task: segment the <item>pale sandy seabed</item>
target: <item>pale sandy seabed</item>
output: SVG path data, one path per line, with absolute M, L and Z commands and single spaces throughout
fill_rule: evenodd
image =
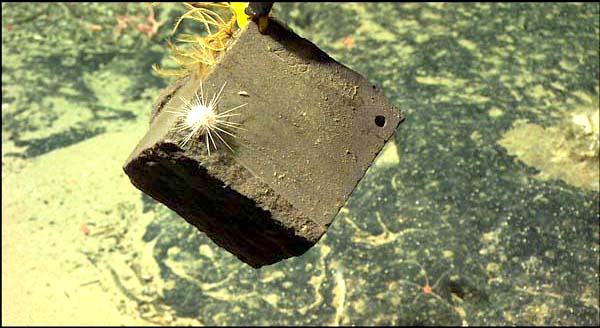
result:
M 314 324 L 599 325 L 598 245 L 599 241 L 598 61 L 599 5 L 468 4 L 371 4 L 277 4 L 281 18 L 335 58 L 379 84 L 391 101 L 408 116 L 319 244 L 302 256 L 257 271 L 242 263 L 172 213 L 134 188 L 120 167 L 146 130 L 152 102 L 167 83 L 151 74 L 150 64 L 166 61 L 165 39 L 168 27 L 148 43 L 136 43 L 135 24 L 130 28 L 130 42 L 118 36 L 113 50 L 89 60 L 71 52 L 58 61 L 53 57 L 52 28 L 62 24 L 43 15 L 27 21 L 27 10 L 3 4 L 2 18 L 2 324 L 9 325 Z M 148 15 L 143 6 L 108 10 L 99 3 L 78 15 L 63 16 L 64 23 L 101 25 L 107 35 L 62 27 L 58 45 L 76 37 L 95 48 L 98 35 L 112 41 L 116 18 L 127 13 L 142 20 Z M 140 47 L 142 55 L 109 56 L 126 47 Z M 69 10 L 47 5 L 54 18 Z M 433 293 L 423 293 L 427 281 Z

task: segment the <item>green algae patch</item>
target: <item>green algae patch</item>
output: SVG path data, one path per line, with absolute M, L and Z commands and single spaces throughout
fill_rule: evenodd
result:
M 599 190 L 600 167 L 598 141 L 598 122 L 599 112 L 597 108 L 574 113 L 557 126 L 545 127 L 522 120 L 516 121 L 511 130 L 507 132 L 499 142 L 510 154 L 515 156 L 526 164 L 534 167 L 540 171 L 535 177 L 542 180 L 559 179 L 578 187 L 594 190 Z

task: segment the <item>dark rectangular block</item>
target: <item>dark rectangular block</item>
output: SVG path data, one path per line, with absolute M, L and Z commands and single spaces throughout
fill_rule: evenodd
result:
M 154 108 L 149 131 L 127 160 L 124 169 L 135 186 L 166 205 L 210 237 L 213 241 L 253 267 L 271 264 L 286 258 L 300 255 L 316 243 L 325 232 L 364 174 L 402 119 L 401 112 L 389 105 L 379 90 L 360 75 L 335 61 L 308 41 L 299 37 L 276 21 L 272 19 L 265 35 L 259 33 L 254 23 L 242 31 L 211 72 L 200 78 L 191 76 L 179 81 L 163 93 Z M 186 133 L 172 131 L 179 119 L 170 111 L 176 111 L 193 99 L 200 89 L 201 78 L 204 95 L 212 96 L 226 83 L 219 106 L 220 112 L 245 103 L 237 112 L 242 115 L 231 118 L 245 130 L 234 130 L 238 138 L 226 138 L 234 152 L 222 144 L 208 156 L 204 137 L 194 138 L 182 150 L 177 143 Z

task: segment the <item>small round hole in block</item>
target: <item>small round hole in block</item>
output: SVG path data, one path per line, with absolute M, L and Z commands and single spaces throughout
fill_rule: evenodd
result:
M 384 127 L 386 123 L 386 120 L 384 116 L 378 115 L 375 118 L 375 124 L 380 127 Z

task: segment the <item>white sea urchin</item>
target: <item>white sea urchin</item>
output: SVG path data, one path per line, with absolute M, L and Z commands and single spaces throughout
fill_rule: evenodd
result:
M 217 147 L 213 135 L 226 145 L 229 149 L 233 151 L 231 147 L 218 132 L 221 132 L 233 137 L 237 137 L 233 133 L 227 130 L 232 128 L 235 129 L 242 129 L 239 123 L 227 121 L 229 117 L 240 115 L 236 113 L 232 114 L 231 112 L 248 104 L 246 103 L 240 105 L 222 112 L 218 112 L 218 106 L 221 99 L 221 95 L 226 85 L 226 81 L 218 93 L 216 93 L 208 103 L 203 91 L 202 83 L 200 83 L 200 95 L 195 94 L 195 100 L 188 101 L 180 97 L 184 105 L 180 111 L 167 111 L 176 115 L 179 119 L 178 123 L 172 128 L 175 132 L 187 131 L 186 135 L 179 142 L 180 147 L 184 147 L 191 139 L 197 135 L 200 137 L 204 135 L 209 157 L 210 155 L 211 142 L 216 151 Z

